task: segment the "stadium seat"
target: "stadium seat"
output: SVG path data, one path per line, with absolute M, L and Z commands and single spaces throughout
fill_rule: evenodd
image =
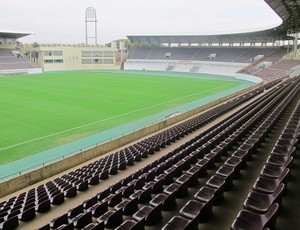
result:
M 144 230 L 145 228 L 145 222 L 143 218 L 142 220 L 137 222 L 133 220 L 128 220 L 124 221 L 121 225 L 116 228 L 116 230 Z
M 67 213 L 69 219 L 73 219 L 75 216 L 79 215 L 79 214 L 84 212 L 83 204 L 81 204 L 69 210 Z
M 101 223 L 91 223 L 84 227 L 82 230 L 102 230 L 106 229 L 104 228 L 104 224 L 103 222 Z
M 201 187 L 194 196 L 194 198 L 195 200 L 205 204 L 205 205 L 202 209 L 204 210 L 202 211 L 204 215 L 201 217 L 200 221 L 205 221 L 208 219 L 209 219 L 213 212 L 212 213 L 212 209 L 214 202 L 214 200 L 216 189 L 205 186 Z
M 276 179 L 260 176 L 257 179 L 254 185 L 253 184 L 253 189 L 260 192 L 271 193 L 272 193 L 276 190 L 280 183 L 285 183 L 285 180 L 286 178 L 289 174 L 290 171 L 287 167 L 277 179 Z
M 192 220 L 179 216 L 175 216 L 161 229 L 164 230 L 198 230 L 198 223 L 196 219 Z
M 113 207 L 120 203 L 122 200 L 122 196 L 121 192 L 117 192 L 119 193 L 111 194 L 103 199 L 102 202 L 107 202 L 109 207 Z
M 275 229 L 276 220 L 278 215 L 279 207 L 278 203 L 274 203 L 265 214 L 260 214 L 245 210 L 241 211 L 236 218 L 231 226 L 231 230 L 250 229 L 261 229 L 266 228 Z
M 97 203 L 92 206 L 86 211 L 91 212 L 92 216 L 96 218 L 100 217 L 103 214 L 108 211 L 108 205 L 107 201 L 105 202 L 103 202 Z
M 227 191 L 229 191 L 233 186 L 233 179 L 234 169 L 233 167 L 222 165 L 224 166 L 222 166 L 217 170 L 216 175 L 218 175 L 224 177 L 226 179 L 225 184 L 224 190 Z
M 280 208 L 280 206 L 283 194 L 285 187 L 285 185 L 281 183 L 276 189 L 273 193 L 269 194 L 255 191 L 251 191 L 248 195 L 243 205 L 244 209 L 257 213 L 263 214 L 267 212 L 267 211 L 273 203 L 278 203 Z
M 84 228 L 86 226 L 91 223 L 92 223 L 92 216 L 91 212 L 85 212 L 87 213 L 82 213 L 78 215 L 72 219 L 72 222 L 75 228 L 80 229 Z
M 68 218 L 68 214 L 66 213 L 64 214 L 63 215 L 53 219 L 54 220 L 51 220 L 49 224 L 50 228 L 55 229 L 64 224 L 68 224 L 69 222 Z
M 144 204 L 150 201 L 151 199 L 151 189 L 149 188 L 145 189 L 136 190 L 131 196 L 130 194 L 130 199 L 132 199 L 137 198 L 139 203 L 142 204 Z
M 4 230 L 8 230 L 17 228 L 19 225 L 18 217 L 17 216 L 13 216 L 15 217 L 12 217 L 6 220 L 1 223 L 0 224 L 0 229 Z
M 155 207 L 159 205 L 163 206 L 162 207 L 162 210 L 165 211 L 171 210 L 175 205 L 176 207 L 176 202 L 175 195 L 171 194 L 159 193 L 161 194 L 157 194 L 151 201 L 150 199 L 149 205 Z
M 123 221 L 122 213 L 122 209 L 117 209 L 119 210 L 110 210 L 105 213 L 98 218 L 97 217 L 97 222 L 99 223 L 104 222 L 104 226 L 107 228 L 115 228 L 119 226 Z
M 137 212 L 133 214 L 133 219 L 138 222 L 143 220 L 144 218 L 145 222 L 145 225 L 150 226 L 154 225 L 159 222 L 162 218 L 162 213 L 161 215 L 162 209 L 162 207 L 160 203 L 159 205 L 154 207 L 150 206 L 144 206 L 140 208 Z
M 131 215 L 135 213 L 137 210 L 138 212 L 138 199 L 137 197 L 132 199 L 127 199 L 122 201 L 113 208 L 117 209 L 115 210 L 122 209 L 123 216 L 124 215 Z
M 224 197 L 223 195 L 225 186 L 226 179 L 223 177 L 217 175 L 213 175 L 206 183 L 207 186 L 212 188 L 216 189 L 214 196 L 214 205 L 218 205 L 219 204 L 223 201 Z

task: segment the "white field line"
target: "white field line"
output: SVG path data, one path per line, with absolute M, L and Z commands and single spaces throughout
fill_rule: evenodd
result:
M 217 89 L 222 88 L 228 85 L 230 84 L 228 84 L 209 90 L 201 91 L 201 92 L 192 94 L 182 97 L 174 99 L 164 102 L 139 109 L 135 110 L 125 113 L 111 117 L 100 120 L 75 127 L 65 130 L 61 131 L 51 134 L 33 139 L 26 141 L 22 142 L 12 145 L 6 147 L 0 148 L 0 151 L 6 150 L 11 148 L 26 144 L 33 142 L 51 137 L 57 135 L 65 133 L 78 129 L 103 122 L 117 118 L 131 114 L 141 111 L 151 108 L 152 108 L 165 104 L 175 101 L 179 100 L 193 96 L 200 94 L 204 93 L 203 92 L 208 92 Z

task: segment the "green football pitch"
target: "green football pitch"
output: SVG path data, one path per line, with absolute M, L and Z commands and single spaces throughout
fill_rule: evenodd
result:
M 0 146 L 0 165 L 76 140 L 144 117 L 211 95 L 218 93 L 243 84 L 242 82 L 223 80 L 213 80 L 202 78 L 194 78 L 150 75 L 152 74 L 140 74 L 109 72 L 65 72 L 57 73 L 32 75 L 19 77 L 0 77 L 0 125 L 1 129 Z

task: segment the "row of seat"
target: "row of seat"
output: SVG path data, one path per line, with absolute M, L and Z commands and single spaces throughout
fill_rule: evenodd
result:
M 232 180 L 239 178 L 239 171 L 241 167 L 237 166 L 242 164 L 242 160 L 244 157 L 244 166 L 246 165 L 246 161 L 250 159 L 254 149 L 258 147 L 261 142 L 261 138 L 254 139 L 253 137 L 258 135 L 254 132 L 232 155 L 217 171 L 206 183 L 194 196 L 194 199 L 187 202 L 180 211 L 180 215 L 174 217 L 165 225 L 163 229 L 198 229 L 198 223 L 204 222 L 208 220 L 212 214 L 212 206 L 217 205 L 221 203 L 223 199 L 223 192 L 231 189 L 232 185 Z M 227 164 L 231 159 L 239 159 L 236 164 Z M 270 116 L 264 123 L 270 121 L 274 121 L 274 116 Z M 271 130 L 267 126 L 263 126 L 265 131 Z M 243 151 L 243 155 L 237 154 L 241 148 Z M 277 118 L 279 117 L 278 110 L 276 110 L 272 113 L 278 114 Z M 263 131 L 258 129 L 257 129 L 258 132 Z M 236 228 L 239 229 L 245 229 L 243 228 Z M 250 149 L 249 146 L 253 146 Z M 256 228 L 250 228 L 253 229 L 258 229 Z M 239 158 L 242 156 L 241 160 Z
M 293 160 L 295 156 L 296 148 L 299 140 L 300 130 L 300 102 L 294 111 L 288 123 L 274 147 L 253 187 L 252 191 L 250 191 L 243 205 L 244 210 L 240 211 L 230 229 L 262 229 L 265 227 L 272 229 L 276 227 L 276 219 L 280 212 L 282 199 L 285 194 L 286 187 L 292 166 Z
M 176 197 L 181 196 L 186 192 L 188 186 L 193 186 L 197 181 L 198 176 L 202 174 L 199 170 L 193 173 L 189 172 L 182 174 L 185 167 L 189 168 L 189 166 L 192 162 L 192 156 L 189 156 L 188 152 L 181 150 L 174 155 L 172 151 L 162 162 L 161 158 L 157 163 L 155 168 L 147 167 L 147 166 L 136 173 L 125 179 L 99 194 L 95 197 L 90 199 L 97 205 L 108 198 L 110 206 L 115 209 L 106 212 L 101 216 L 97 218 L 97 223 L 99 224 L 103 222 L 107 228 L 114 228 L 122 223 L 122 215 L 129 215 L 133 213 L 128 213 L 128 204 L 130 208 L 129 210 L 135 211 L 137 207 L 137 203 L 143 204 L 149 202 L 149 205 L 144 206 L 133 215 L 133 220 L 126 221 L 119 227 L 121 228 L 125 227 L 122 225 L 139 225 L 143 222 L 148 225 L 160 219 L 159 217 L 162 210 L 170 208 L 175 201 Z M 215 159 L 211 158 L 211 160 L 203 159 L 195 165 L 193 170 L 200 165 L 204 168 L 208 165 L 208 162 L 211 162 Z M 194 153 L 200 158 L 202 158 L 205 149 L 199 150 Z M 221 177 L 217 175 L 208 183 L 212 185 Z M 222 176 L 227 167 L 223 167 L 219 172 Z M 158 195 L 151 200 L 151 195 L 156 193 L 160 192 Z M 66 222 L 60 225 L 68 225 L 73 221 L 69 220 Z M 169 185 L 162 193 L 163 185 Z M 174 184 L 174 177 L 179 177 Z M 123 189 L 122 196 L 118 191 Z M 168 168 L 163 169 L 167 165 L 172 166 Z M 118 210 L 122 207 L 122 212 Z M 128 184 L 128 186 L 123 186 L 124 184 Z M 77 214 L 82 216 L 83 213 Z M 169 161 L 173 164 L 168 164 Z

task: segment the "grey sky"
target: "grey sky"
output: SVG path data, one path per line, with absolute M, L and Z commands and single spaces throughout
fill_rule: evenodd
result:
M 98 43 L 102 44 L 110 42 L 116 39 L 124 38 L 128 35 L 189 35 L 212 34 L 254 31 L 273 27 L 281 23 L 281 19 L 269 7 L 263 0 L 1 0 L 0 9 L 0 31 L 27 32 L 31 32 L 35 34 L 19 40 L 23 42 L 56 43 L 85 43 L 85 10 L 89 7 L 93 7 L 97 10 L 98 27 Z

